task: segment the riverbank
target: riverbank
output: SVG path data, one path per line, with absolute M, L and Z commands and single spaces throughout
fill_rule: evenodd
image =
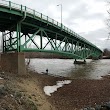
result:
M 68 80 L 72 80 L 71 84 L 65 85 L 61 88 L 59 88 L 57 92 L 55 92 L 50 96 L 46 96 L 50 103 L 55 106 L 56 110 L 69 110 L 80 109 L 86 107 L 91 107 L 89 106 L 95 107 L 97 105 L 101 105 L 105 103 L 110 101 L 110 76 L 103 77 L 102 79 L 98 80 L 82 79 L 73 79 L 60 77 L 56 77 L 45 75 L 39 75 L 37 76 L 38 78 L 42 89 L 42 91 L 44 86 L 51 86 L 56 84 L 56 81 Z
M 49 102 L 46 98 L 44 93 L 41 89 L 41 86 L 39 85 L 39 81 L 37 77 L 38 76 L 40 75 L 36 74 L 32 74 L 28 73 L 28 75 L 23 76 L 19 76 L 16 74 L 12 73 L 0 72 L 0 110 L 55 110 L 54 108 Z
M 73 79 L 61 77 L 57 77 L 51 76 L 44 74 L 39 74 L 34 72 L 30 72 L 30 70 L 27 76 L 20 76 L 10 73 L 8 73 L 0 72 L 0 77 L 4 79 L 1 79 L 0 82 L 0 108 L 4 108 L 0 110 L 3 110 L 7 108 L 9 109 L 7 110 L 27 110 L 25 109 L 32 110 L 70 110 L 79 109 L 90 106 L 94 107 L 96 104 L 99 105 L 104 104 L 102 103 L 109 102 L 110 100 L 110 76 L 103 77 L 103 78 L 99 80 L 81 79 Z M 60 88 L 55 92 L 51 94 L 51 96 L 46 95 L 43 90 L 44 88 L 44 86 L 52 86 L 56 84 L 56 81 L 61 81 L 65 80 L 72 80 L 71 84 L 65 85 L 61 88 Z

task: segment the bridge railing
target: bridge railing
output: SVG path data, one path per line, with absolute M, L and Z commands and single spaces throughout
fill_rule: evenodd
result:
M 32 9 L 28 8 L 25 6 L 14 3 L 10 1 L 2 0 L 0 0 L 0 5 L 5 6 L 11 9 L 14 9 L 25 12 L 26 10 L 26 13 L 32 14 L 34 16 L 39 17 L 39 18 L 44 20 L 52 24 L 52 25 L 56 25 L 57 26 L 68 33 L 75 36 L 75 37 L 80 39 L 88 43 L 94 47 L 97 48 L 97 47 L 90 42 L 88 41 L 87 40 L 76 33 L 62 24 L 51 18 L 42 14 L 43 13 L 40 13 Z

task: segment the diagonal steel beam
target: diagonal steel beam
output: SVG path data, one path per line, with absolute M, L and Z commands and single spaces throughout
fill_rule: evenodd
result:
M 25 45 L 26 46 L 27 43 L 37 34 L 42 30 L 40 29 L 36 31 L 26 42 L 22 45 L 21 46 L 22 49 Z
M 42 30 L 46 36 L 54 50 L 55 50 L 55 49 L 52 43 L 47 34 L 44 30 Z
M 64 38 L 60 43 L 57 48 L 59 48 L 62 43 L 66 40 L 66 37 L 64 37 Z
M 43 48 L 44 50 L 46 47 L 49 43 L 49 40 Z
M 35 43 L 33 39 L 30 40 L 35 44 L 38 49 L 39 49 L 39 46 Z M 29 33 L 27 36 L 30 38 Z

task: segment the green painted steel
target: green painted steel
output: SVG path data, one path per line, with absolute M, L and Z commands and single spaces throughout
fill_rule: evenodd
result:
M 3 52 L 17 51 L 18 52 L 47 52 L 58 53 L 64 55 L 66 55 L 75 59 L 85 59 L 91 56 L 94 57 L 99 57 L 102 53 L 102 51 L 97 47 L 93 44 L 73 31 L 62 24 L 52 19 L 47 16 L 43 15 L 43 14 L 29 8 L 28 8 L 25 6 L 13 3 L 9 1 L 4 0 L 0 0 L 0 31 L 2 32 L 3 42 Z

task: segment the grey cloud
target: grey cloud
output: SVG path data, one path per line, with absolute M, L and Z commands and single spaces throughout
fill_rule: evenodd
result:
M 99 47 L 103 50 L 105 48 L 106 48 L 110 49 L 110 45 L 107 44 L 110 44 L 110 41 L 107 41 L 108 36 L 108 32 L 110 32 L 105 28 L 103 28 L 101 29 L 87 33 L 78 33 L 88 40 L 94 44 Z M 101 40 L 102 38 L 103 40 Z M 104 38 L 105 39 L 103 39 L 103 38 Z

